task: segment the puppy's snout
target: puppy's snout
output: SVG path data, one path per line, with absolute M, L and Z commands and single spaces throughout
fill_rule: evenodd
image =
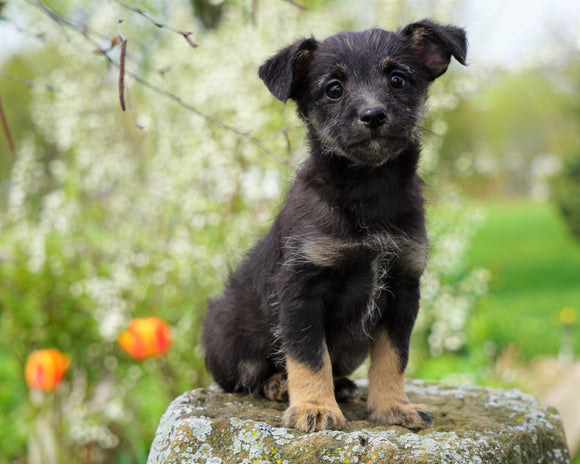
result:
M 375 107 L 373 108 L 369 108 L 364 110 L 360 113 L 359 120 L 362 124 L 370 128 L 376 128 L 386 123 L 388 117 L 387 113 L 385 109 L 381 107 Z

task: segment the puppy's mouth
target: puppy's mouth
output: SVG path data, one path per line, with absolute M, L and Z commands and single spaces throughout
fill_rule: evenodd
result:
M 355 164 L 373 167 L 378 167 L 395 158 L 409 146 L 410 139 L 401 133 L 394 134 L 383 127 L 356 133 L 350 131 L 346 131 L 334 133 L 324 126 L 317 128 L 316 120 L 311 120 L 316 133 L 318 134 L 322 143 L 323 152 L 342 156 L 348 159 Z
M 397 136 L 388 136 L 375 134 L 371 134 L 370 136 L 353 141 L 346 146 L 343 151 L 350 158 L 362 164 L 377 166 L 381 165 L 395 158 L 408 146 L 409 142 L 408 138 Z

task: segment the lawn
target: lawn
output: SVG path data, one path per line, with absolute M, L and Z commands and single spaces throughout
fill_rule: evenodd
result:
M 490 291 L 476 310 L 469 328 L 470 342 L 472 346 L 489 341 L 494 342 L 499 350 L 512 346 L 519 352 L 523 360 L 529 360 L 540 355 L 556 356 L 564 343 L 571 345 L 575 356 L 580 355 L 580 343 L 576 335 L 578 331 L 578 318 L 567 327 L 563 325 L 562 316 L 572 317 L 580 311 L 580 244 L 572 239 L 557 211 L 551 204 L 526 202 L 507 202 L 487 204 L 488 217 L 475 238 L 469 257 L 470 264 L 484 267 L 491 271 Z M 562 314 L 563 308 L 572 308 L 567 310 Z
M 577 358 L 580 354 L 580 342 L 578 336 L 580 321 L 580 244 L 572 239 L 557 211 L 551 204 L 523 201 L 496 202 L 473 205 L 483 206 L 487 213 L 485 221 L 477 233 L 467 258 L 469 266 L 487 268 L 491 273 L 490 289 L 471 314 L 467 330 L 467 344 L 460 353 L 448 353 L 438 357 L 420 360 L 411 375 L 425 379 L 485 384 L 503 387 L 526 387 L 516 380 L 513 384 L 506 384 L 506 380 L 497 376 L 496 365 L 498 357 L 508 352 L 516 363 L 523 364 L 541 356 L 557 358 L 564 342 Z M 576 320 L 567 326 L 562 323 L 561 313 L 566 307 L 568 315 L 576 315 Z

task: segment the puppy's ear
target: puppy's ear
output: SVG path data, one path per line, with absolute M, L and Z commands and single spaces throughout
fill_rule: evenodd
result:
M 316 49 L 318 42 L 313 38 L 300 40 L 279 52 L 274 56 L 266 61 L 259 69 L 258 75 L 264 82 L 272 94 L 281 101 L 285 103 L 288 98 L 296 98 L 297 90 L 301 80 L 304 76 L 307 70 L 312 56 L 312 52 Z
M 459 63 L 465 65 L 466 54 L 467 50 L 467 42 L 465 30 L 454 26 L 441 26 L 429 20 L 425 20 L 408 25 L 400 32 L 410 39 L 411 46 L 414 52 L 429 71 L 431 80 L 435 79 L 441 75 L 446 71 L 452 56 L 456 58 Z

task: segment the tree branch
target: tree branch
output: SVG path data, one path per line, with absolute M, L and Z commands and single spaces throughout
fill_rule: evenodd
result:
M 1 98 L 1 94 L 0 96 L 0 119 L 2 126 L 10 151 L 14 154 L 15 152 L 15 146 L 13 140 L 7 121 L 4 111 Z
M 0 70 L 0 77 L 3 77 L 26 86 L 30 88 L 43 88 L 49 91 L 54 92 L 58 91 L 58 89 L 51 85 L 47 84 L 34 82 L 15 75 L 11 73 L 6 71 Z
M 115 17 L 118 33 L 118 37 L 121 43 L 120 59 L 119 64 L 119 98 L 121 107 L 124 112 L 126 110 L 125 99 L 125 85 L 124 81 L 125 73 L 125 63 L 127 44 L 127 40 L 124 36 L 121 29 L 120 24 L 123 21 L 119 19 L 116 11 L 113 6 L 110 0 L 107 1 Z
M 282 0 L 301 10 L 306 10 L 306 7 L 292 0 Z
M 182 31 L 175 29 L 160 22 L 152 18 L 146 14 L 144 10 L 130 6 L 119 0 L 112 0 L 116 3 L 131 11 L 140 15 L 159 28 L 168 30 L 175 33 L 180 35 L 185 38 L 185 39 L 191 47 L 196 48 L 198 45 L 192 41 L 190 37 L 192 33 L 187 31 Z

